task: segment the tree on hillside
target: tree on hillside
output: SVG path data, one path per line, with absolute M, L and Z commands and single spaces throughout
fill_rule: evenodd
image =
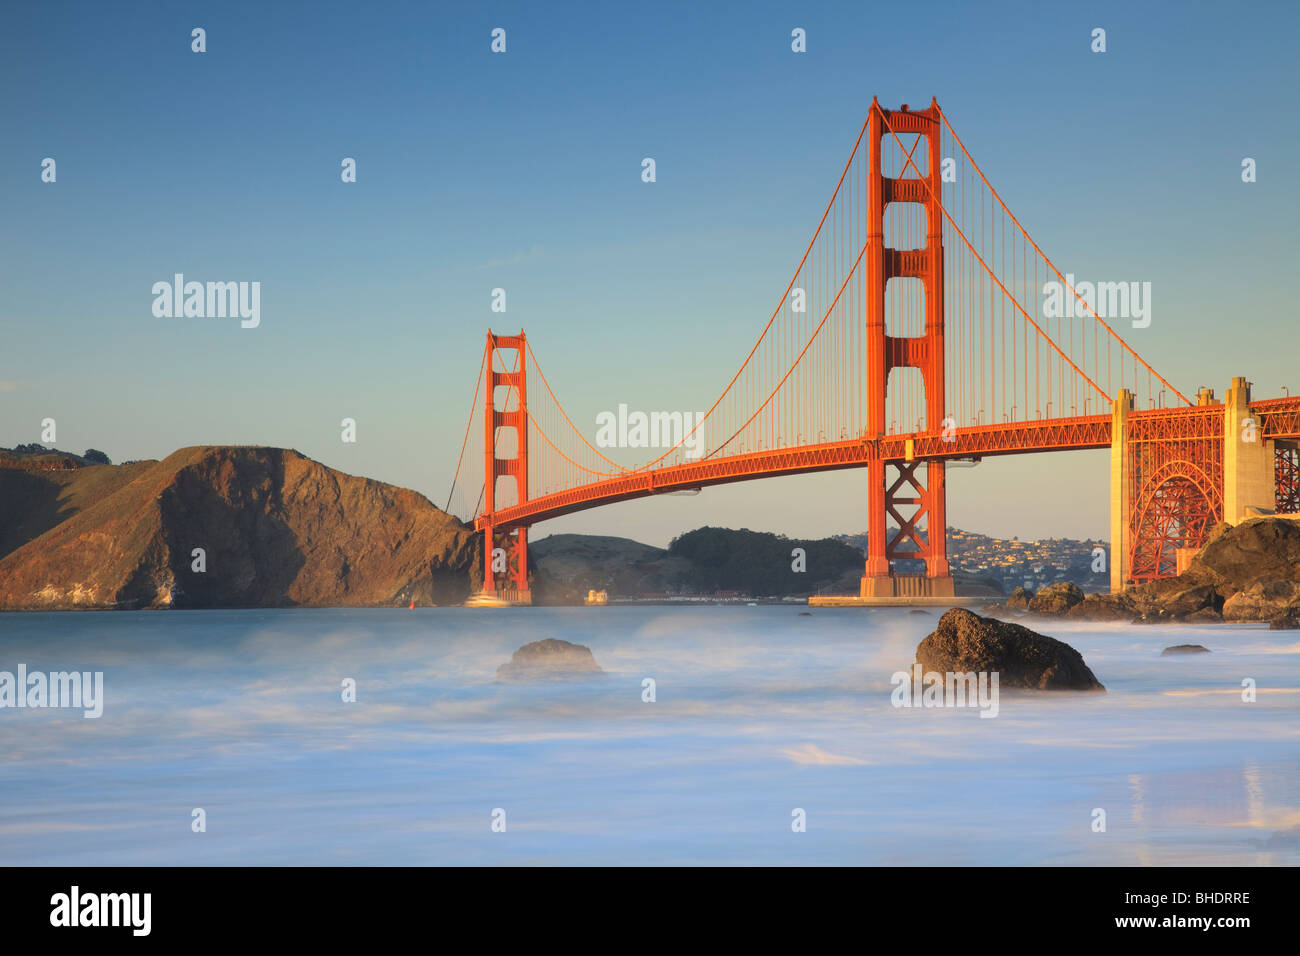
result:
M 87 449 L 84 453 L 82 457 L 91 462 L 98 464 L 111 464 L 111 460 L 104 452 L 94 449 Z

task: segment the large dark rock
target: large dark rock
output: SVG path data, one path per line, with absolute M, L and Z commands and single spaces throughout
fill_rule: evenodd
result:
M 982 617 L 962 608 L 955 608 L 942 615 L 935 631 L 922 640 L 916 651 L 917 662 L 928 672 L 998 672 L 1000 686 L 1053 690 L 1104 690 L 1078 652 L 1068 644 L 1040 634 L 1018 624 Z
M 527 644 L 515 651 L 510 661 L 500 666 L 497 671 L 497 679 L 509 681 L 580 680 L 604 675 L 588 647 L 557 639 L 546 639 Z
M 1029 613 L 1047 615 L 1063 615 L 1084 599 L 1081 590 L 1071 582 L 1059 582 L 1043 588 L 1029 601 L 1028 608 Z

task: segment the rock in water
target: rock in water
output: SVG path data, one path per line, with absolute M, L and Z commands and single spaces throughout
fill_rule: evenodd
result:
M 597 665 L 588 647 L 557 639 L 546 639 L 524 645 L 513 654 L 511 660 L 497 668 L 498 680 L 519 681 L 572 680 L 586 679 L 604 675 L 604 671 Z
M 1030 602 L 1035 597 L 1033 592 L 1021 586 L 1017 586 L 1006 600 L 1005 605 L 1006 609 L 1011 610 L 1028 611 Z
M 1290 606 L 1279 615 L 1273 618 L 1270 623 L 1270 629 L 1275 630 L 1287 630 L 1300 629 L 1300 607 L 1294 606 Z
M 1210 653 L 1209 649 L 1201 645 L 1185 644 L 1166 647 L 1162 652 L 1162 656 L 1170 656 L 1186 654 L 1206 653 Z
M 1067 616 L 1074 619 L 1095 620 L 1103 621 L 1110 620 L 1131 620 L 1135 614 L 1132 608 L 1117 595 L 1092 593 L 1085 595 L 1083 599 L 1068 610 Z
M 1078 587 L 1070 582 L 1059 582 L 1043 588 L 1028 602 L 1027 610 L 1032 614 L 1063 615 L 1084 600 L 1084 596 Z
M 927 672 L 998 672 L 1000 686 L 1055 690 L 1104 690 L 1078 652 L 1068 644 L 1036 633 L 1020 625 L 982 617 L 962 608 L 953 608 L 940 617 L 937 628 L 918 645 L 915 657 Z
M 1300 607 L 1300 581 L 1290 580 L 1270 580 L 1253 584 L 1231 595 L 1222 606 L 1223 617 L 1230 621 L 1258 621 L 1271 620 L 1286 612 L 1289 607 Z

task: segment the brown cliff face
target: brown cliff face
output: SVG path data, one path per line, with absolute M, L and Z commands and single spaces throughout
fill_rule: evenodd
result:
M 470 529 L 413 491 L 335 471 L 292 450 L 258 447 L 202 446 L 181 449 L 162 461 L 80 470 L 107 473 L 97 481 L 99 494 L 65 482 L 53 492 L 25 486 L 24 494 L 46 503 L 41 521 L 27 520 L 23 532 L 38 534 L 0 559 L 0 609 L 289 606 L 381 606 L 459 602 L 469 593 L 480 546 Z M 194 571 L 194 549 L 203 548 L 206 571 Z M 0 495 L 10 492 L 0 474 Z

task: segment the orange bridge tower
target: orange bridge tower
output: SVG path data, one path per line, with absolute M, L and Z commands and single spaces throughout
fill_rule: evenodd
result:
M 484 499 L 482 514 L 487 520 L 481 522 L 484 538 L 484 568 L 483 591 L 519 603 L 531 603 L 527 572 L 527 526 L 519 525 L 503 534 L 497 533 L 491 518 L 498 509 L 496 495 L 499 478 L 514 478 L 516 495 L 512 505 L 528 501 L 528 425 L 526 375 L 526 338 L 522 329 L 516 336 L 487 333 L 485 363 L 486 375 Z M 509 371 L 501 350 L 514 352 L 514 371 Z M 514 454 L 501 457 L 500 452 L 509 452 L 513 448 Z M 498 390 L 502 390 L 498 409 Z
M 886 398 L 890 373 L 895 368 L 918 368 L 924 386 L 926 432 L 940 432 L 945 412 L 944 353 L 943 223 L 940 143 L 941 115 L 935 99 L 924 111 L 886 110 L 873 97 L 869 117 L 869 167 L 867 171 L 867 242 L 865 279 L 867 372 L 868 528 L 867 554 L 860 592 L 862 597 L 915 596 L 949 596 L 955 592 L 946 554 L 945 464 L 941 461 L 906 460 L 890 466 L 895 473 L 892 479 L 877 446 L 886 433 Z M 925 326 L 922 336 L 891 336 L 886 327 L 886 286 L 892 278 L 919 278 L 924 288 Z M 923 248 L 902 250 L 885 246 L 884 225 L 886 207 L 891 203 L 917 203 L 925 206 L 927 242 Z M 917 134 L 926 141 L 924 163 L 908 163 L 915 175 L 883 176 L 881 160 L 882 142 L 896 134 Z M 926 563 L 924 575 L 895 575 L 890 561 L 904 558 L 921 559 Z M 892 539 L 886 540 L 887 518 L 892 518 L 899 530 Z

